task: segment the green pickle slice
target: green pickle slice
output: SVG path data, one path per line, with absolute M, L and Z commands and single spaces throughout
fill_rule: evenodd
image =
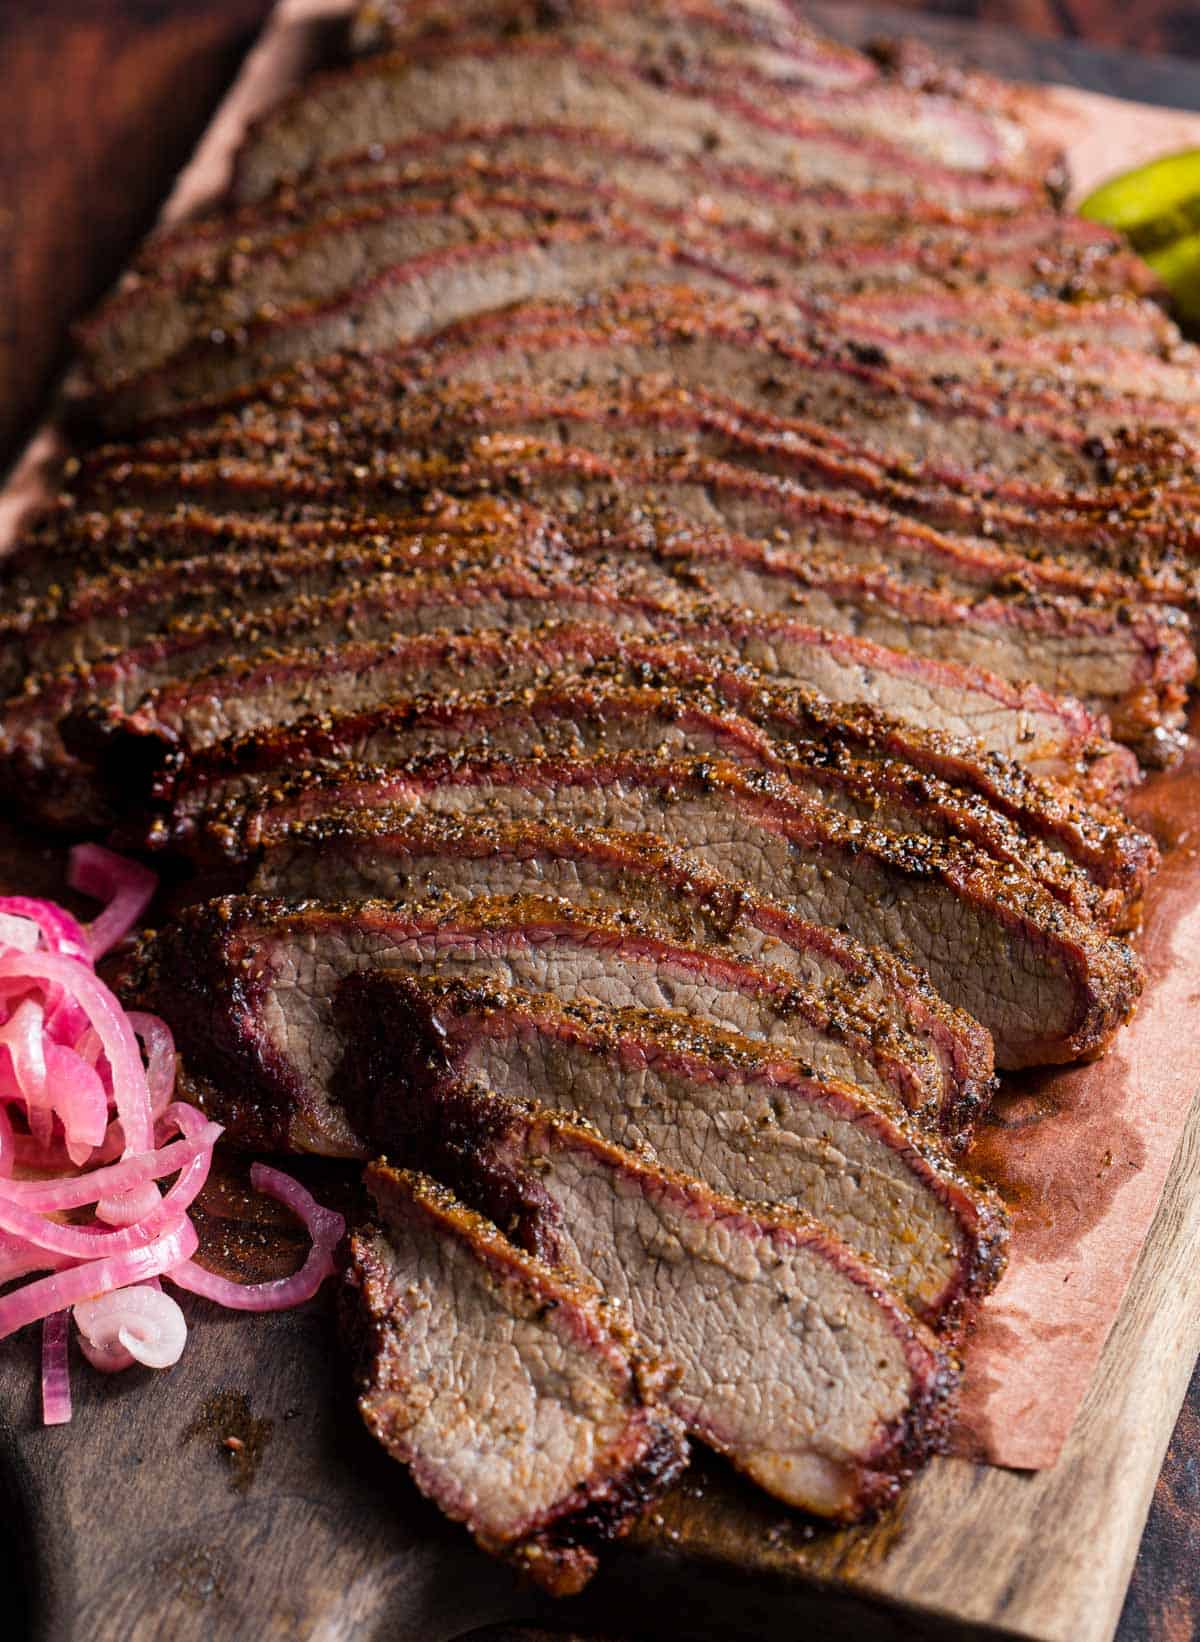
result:
M 1078 208 L 1081 216 L 1121 231 L 1171 292 L 1181 317 L 1193 323 L 1200 322 L 1200 149 L 1190 149 L 1160 158 L 1110 180 L 1092 192 Z

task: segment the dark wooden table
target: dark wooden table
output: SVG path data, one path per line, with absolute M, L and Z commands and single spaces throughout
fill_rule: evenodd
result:
M 11 456 L 39 414 L 69 345 L 68 326 L 106 288 L 147 226 L 270 6 L 270 0 L 14 0 L 0 0 L 0 297 L 0 463 Z M 1200 6 L 1149 0 L 906 0 L 913 29 L 952 46 L 964 39 L 953 19 L 967 17 L 1024 28 L 1041 41 L 1001 41 L 1005 66 L 1016 75 L 1069 79 L 1154 100 L 1200 108 L 1200 68 L 1166 62 L 1133 66 L 1071 44 L 1072 39 L 1200 56 Z M 1189 1642 L 1200 1635 L 1200 1374 L 1197 1369 L 1163 1469 L 1119 1630 L 1119 1642 Z

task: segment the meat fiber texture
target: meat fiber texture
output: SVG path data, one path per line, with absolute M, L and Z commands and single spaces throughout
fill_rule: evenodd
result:
M 1190 1105 L 1194 1083 L 1184 1028 L 1200 949 L 1200 872 L 1174 853 L 1147 896 L 1143 948 L 1152 983 L 1137 1018 L 1122 1035 L 1119 1051 L 1090 1066 L 1040 1081 L 1037 1099 L 1016 1095 L 991 1155 L 978 1158 L 1017 1205 L 1010 1270 L 984 1312 L 968 1372 L 963 1438 L 978 1458 L 1034 1469 L 1055 1462 L 1144 1242 Z M 340 0 L 284 0 L 169 201 L 162 220 L 174 223 L 215 200 L 231 181 L 233 156 L 251 119 L 271 105 L 311 67 L 324 32 L 313 24 L 343 7 Z M 1014 94 L 1013 103 L 1048 142 L 1065 147 L 1078 197 L 1107 174 L 1160 153 L 1200 143 L 1200 125 L 1194 116 L 1128 105 L 1061 88 Z M 0 499 L 0 534 L 10 540 L 20 520 L 43 501 L 63 447 L 52 427 L 40 431 Z M 1179 777 L 1149 782 L 1134 804 L 1138 820 L 1169 829 L 1181 827 L 1200 801 L 1200 765 L 1190 758 Z M 1113 342 L 1171 347 L 1170 338 L 1144 329 L 1150 311 L 1118 304 L 1105 309 Z M 1011 333 L 1036 340 L 1036 320 L 1031 309 Z
M 365 1423 L 389 1452 L 408 1464 L 415 1483 L 453 1519 L 463 1522 L 482 1547 L 507 1559 L 553 1595 L 573 1594 L 592 1576 L 601 1544 L 618 1535 L 681 1474 L 688 1453 L 681 1426 L 657 1401 L 668 1377 L 658 1364 L 637 1361 L 628 1334 L 595 1293 L 514 1247 L 499 1231 L 429 1179 L 378 1166 L 369 1175 L 379 1222 L 351 1239 L 342 1318 L 358 1357 L 359 1408 Z

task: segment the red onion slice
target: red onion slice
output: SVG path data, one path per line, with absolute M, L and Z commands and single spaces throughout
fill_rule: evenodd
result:
M 28 920 L 36 924 L 41 931 L 48 949 L 62 955 L 79 959 L 90 965 L 91 957 L 87 935 L 74 917 L 64 909 L 51 902 L 22 896 L 0 897 L 0 914 Z
M 0 1197 L 24 1208 L 47 1212 L 79 1208 L 98 1201 L 100 1197 L 131 1189 L 149 1180 L 159 1179 L 179 1171 L 193 1159 L 211 1150 L 222 1131 L 221 1126 L 207 1121 L 197 1114 L 203 1127 L 194 1135 L 80 1176 L 50 1181 L 0 1179 Z
M 163 1291 L 147 1285 L 133 1285 L 75 1305 L 74 1316 L 80 1335 L 81 1348 L 95 1366 L 113 1372 L 118 1356 L 126 1357 L 125 1367 L 136 1361 L 149 1368 L 168 1368 L 179 1360 L 187 1340 L 187 1325 L 177 1302 Z
M 5 1284 L 18 1278 L 41 1272 L 54 1271 L 64 1269 L 73 1263 L 66 1257 L 31 1249 L 8 1239 L 2 1239 L 0 1243 L 0 1284 Z
M 8 1113 L 4 1105 L 0 1102 L 0 1179 L 11 1176 L 15 1162 L 16 1150 L 16 1139 Z
M 43 1322 L 42 1353 L 42 1390 L 43 1424 L 50 1425 L 70 1423 L 72 1408 L 68 1353 L 68 1315 L 64 1309 L 48 1315 Z
M 117 1193 L 98 1199 L 94 1211 L 96 1219 L 110 1226 L 130 1226 L 142 1220 L 159 1209 L 161 1196 L 155 1182 L 147 1182 L 125 1192 Z
M 74 1051 L 50 1041 L 45 1045 L 47 1104 L 59 1118 L 63 1128 L 68 1156 L 78 1166 L 88 1161 L 93 1149 L 102 1143 L 108 1124 L 108 1097 L 99 1075 L 93 1067 Z
M 89 949 L 93 961 L 109 950 L 135 925 L 150 902 L 157 886 L 157 876 L 147 868 L 98 845 L 89 843 L 75 846 L 69 856 L 68 881 L 73 889 L 108 903 L 87 931 Z
M 41 933 L 39 926 L 29 918 L 0 911 L 0 944 L 22 951 L 33 951 L 39 943 Z
M 128 1011 L 126 1017 L 137 1036 L 141 1039 L 145 1049 L 147 1062 L 147 1078 L 153 1115 L 158 1118 L 173 1096 L 176 1079 L 176 1051 L 173 1035 L 167 1023 L 159 1017 L 140 1011 Z
M 79 1330 L 77 1334 L 79 1346 L 82 1354 L 91 1366 L 104 1373 L 118 1373 L 134 1366 L 136 1360 L 131 1352 L 117 1339 L 108 1344 L 95 1343 Z M 123 1293 L 128 1291 L 115 1291 Z
M 0 1340 L 55 1311 L 89 1298 L 168 1272 L 179 1264 L 189 1261 L 198 1244 L 196 1230 L 182 1215 L 175 1224 L 160 1237 L 144 1247 L 85 1263 L 35 1281 L 0 1298 Z
M 153 1143 L 147 1078 L 135 1035 L 124 1013 L 110 990 L 80 962 L 57 954 L 39 951 L 29 954 L 8 952 L 0 955 L 0 980 L 19 978 L 56 983 L 79 1004 L 99 1038 L 111 1074 L 113 1096 L 128 1153 L 151 1151 Z
M 326 1278 L 334 1273 L 333 1252 L 345 1232 L 344 1216 L 321 1207 L 298 1181 L 274 1168 L 256 1162 L 251 1169 L 252 1185 L 285 1204 L 305 1222 L 314 1241 L 301 1269 L 290 1277 L 246 1286 L 211 1273 L 191 1260 L 166 1272 L 168 1279 L 178 1286 L 198 1294 L 228 1308 L 259 1312 L 285 1309 L 312 1298 Z

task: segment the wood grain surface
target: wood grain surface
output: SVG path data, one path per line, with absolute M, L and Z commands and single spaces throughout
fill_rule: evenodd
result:
M 807 1543 L 804 1529 L 748 1494 L 739 1520 L 760 1571 L 751 1582 L 739 1575 L 737 1537 L 711 1541 L 709 1577 L 700 1582 L 672 1551 L 672 1533 L 703 1547 L 709 1498 L 732 1487 L 714 1464 L 671 1501 L 664 1524 L 604 1578 L 579 1614 L 550 1613 L 462 1543 L 371 1448 L 350 1412 L 323 1303 L 290 1318 L 234 1319 L 209 1312 L 184 1363 L 172 1375 L 107 1382 L 84 1399 L 72 1434 L 33 1430 L 35 1342 L 25 1347 L 29 1373 L 0 1376 L 0 1439 L 17 1460 L 4 1482 L 16 1495 L 5 1520 L 23 1520 L 38 1548 L 36 1617 L 41 1635 L 114 1637 L 375 1636 L 538 1642 L 546 1635 L 666 1635 L 794 1635 L 807 1619 L 819 1637 L 966 1635 L 962 1625 L 876 1607 L 882 1562 L 902 1570 L 903 1542 L 918 1543 L 924 1502 L 918 1489 L 899 1518 L 877 1534 Z M 267 0 L 43 0 L 39 6 L 0 3 L 0 83 L 6 94 L 6 141 L 0 161 L 6 324 L 0 331 L 0 440 L 14 448 L 62 355 L 66 324 L 113 276 L 194 142 Z M 1061 1544 L 1064 1568 L 1095 1550 L 1109 1524 L 1104 1502 L 1132 1483 L 1122 1458 L 1144 1460 L 1141 1435 L 1173 1392 L 1155 1371 L 1163 1318 L 1200 1303 L 1196 1271 L 1161 1265 L 1138 1281 L 1138 1307 L 1123 1316 L 1072 1444 L 1071 1482 L 1010 1477 L 1013 1516 L 1052 1542 L 1067 1518 L 1063 1487 L 1085 1491 L 1093 1511 L 1083 1537 Z M 1196 1378 L 1163 1473 L 1119 1632 L 1122 1642 L 1182 1642 L 1200 1627 L 1195 1548 L 1200 1521 L 1200 1374 Z M 1006 73 L 1072 80 L 1129 95 L 1200 108 L 1200 74 L 1180 64 L 1139 65 L 1101 53 L 1034 47 L 1016 38 L 914 18 L 916 25 Z M 912 1600 L 956 1596 L 967 1559 L 979 1577 L 979 1636 L 1023 1629 L 1028 1589 L 1006 1602 L 979 1502 L 974 1468 L 962 1466 L 953 1497 L 959 1555 L 909 1569 Z M 206 1257 L 249 1275 L 287 1260 L 295 1245 L 279 1216 L 250 1200 L 235 1169 L 206 1197 Z M 1096 14 L 1095 39 L 1122 40 L 1153 13 L 1156 44 L 1173 44 L 1170 5 L 1087 5 L 1010 6 L 1031 26 L 1079 31 Z M 813 7 L 843 33 L 879 32 L 895 18 L 868 6 Z M 1112 1616 L 1059 1613 L 1057 1634 L 1080 1639 Z M 782 1575 L 807 1560 L 818 1609 Z M 55 869 L 44 851 L 21 866 L 22 877 Z M 859 1595 L 820 1589 L 852 1570 Z M 354 1190 L 335 1170 L 320 1182 L 325 1195 Z M 1138 1366 L 1112 1401 L 1113 1366 Z M 233 1460 L 223 1441 L 237 1435 L 249 1459 Z M 1175 1171 L 1200 1169 L 1194 1143 Z M 1054 1592 L 1036 1594 L 1041 1613 Z

